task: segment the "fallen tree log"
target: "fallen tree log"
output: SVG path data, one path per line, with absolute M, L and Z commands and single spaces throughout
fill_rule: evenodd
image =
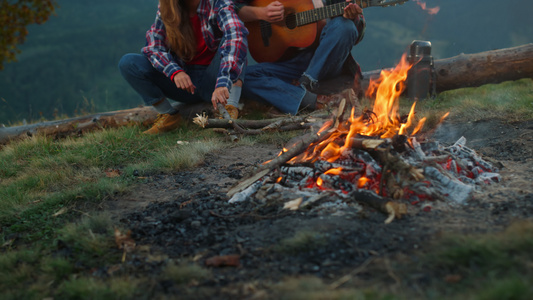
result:
M 490 83 L 500 83 L 505 81 L 516 80 L 524 78 L 533 78 L 533 43 L 510 48 L 494 50 L 472 54 L 462 54 L 448 58 L 435 60 L 434 63 L 436 75 L 436 91 L 439 92 L 467 87 L 476 87 Z M 364 78 L 361 84 L 364 91 L 366 91 L 370 81 L 378 78 L 382 70 L 373 70 L 375 71 L 363 72 Z
M 0 144 L 7 144 L 10 140 L 22 137 L 43 134 L 43 135 L 60 137 L 83 134 L 85 132 L 98 129 L 131 125 L 146 125 L 152 123 L 157 116 L 157 112 L 150 107 L 137 107 L 137 108 L 107 112 L 78 117 L 69 119 L 43 122 L 32 124 L 9 127 L 0 127 Z

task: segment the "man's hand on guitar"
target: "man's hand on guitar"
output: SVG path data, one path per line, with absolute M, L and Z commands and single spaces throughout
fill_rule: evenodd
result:
M 351 0 L 346 0 L 346 2 L 350 2 L 344 9 L 343 17 L 351 20 L 355 19 L 358 15 L 362 14 L 363 11 L 361 7 L 358 5 L 354 3 L 351 3 Z
M 272 23 L 279 22 L 283 20 L 284 16 L 284 7 L 282 3 L 278 1 L 273 1 L 275 2 L 272 2 L 267 6 L 263 8 L 263 16 L 260 18 L 266 21 Z

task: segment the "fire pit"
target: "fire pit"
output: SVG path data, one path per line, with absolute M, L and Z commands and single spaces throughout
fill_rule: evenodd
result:
M 462 204 L 471 199 L 476 188 L 500 180 L 498 169 L 485 160 L 473 150 L 466 146 L 466 140 L 463 136 L 452 145 L 444 145 L 420 134 L 425 119 L 415 120 L 415 101 L 406 117 L 399 116 L 399 98 L 404 89 L 404 85 L 410 65 L 404 55 L 396 68 L 390 71 L 382 71 L 380 78 L 371 82 L 366 95 L 375 99 L 372 109 L 361 111 L 354 102 L 346 99 L 339 103 L 332 119 L 325 121 L 317 132 L 301 138 L 299 142 L 282 151 L 278 157 L 260 167 L 255 174 L 229 191 L 230 202 L 244 201 L 252 197 L 262 201 L 283 201 L 285 208 L 295 210 L 307 207 L 323 209 L 330 207 L 357 206 L 362 203 L 367 204 L 388 214 L 387 223 L 406 214 L 407 204 L 415 205 L 427 201 L 444 201 Z M 346 103 L 353 104 L 350 113 L 345 113 Z

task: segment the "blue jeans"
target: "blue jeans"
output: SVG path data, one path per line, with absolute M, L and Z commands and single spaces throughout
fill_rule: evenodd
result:
M 154 68 L 148 58 L 141 54 L 130 53 L 123 56 L 119 63 L 119 69 L 122 75 L 132 87 L 142 98 L 146 105 L 151 105 L 159 101 L 163 98 L 171 99 L 183 103 L 189 104 L 203 102 L 211 102 L 212 94 L 215 88 L 218 73 L 220 66 L 220 52 L 217 52 L 209 66 L 201 65 L 187 65 L 183 68 L 190 77 L 192 82 L 196 87 L 194 95 L 184 90 L 177 88 L 174 82 L 168 77 Z M 240 79 L 244 79 L 244 69 Z
M 353 21 L 340 16 L 330 19 L 321 32 L 319 45 L 316 49 L 308 48 L 300 52 L 294 57 L 283 62 L 263 63 L 248 66 L 242 90 L 243 97 L 271 104 L 283 112 L 296 115 L 303 99 L 308 91 L 302 86 L 293 85 L 293 81 L 300 79 L 302 75 L 307 77 L 311 82 L 312 87 L 322 80 L 330 79 L 341 75 L 344 63 L 350 54 L 359 34 Z

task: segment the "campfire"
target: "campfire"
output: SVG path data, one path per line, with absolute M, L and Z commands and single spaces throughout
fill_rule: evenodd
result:
M 294 210 L 313 207 L 335 207 L 366 204 L 388 214 L 387 223 L 406 214 L 408 205 L 417 205 L 429 201 L 441 201 L 463 203 L 471 199 L 476 187 L 500 181 L 498 170 L 466 145 L 466 139 L 462 137 L 452 145 L 444 145 L 426 138 L 420 133 L 426 119 L 415 120 L 415 101 L 406 117 L 400 115 L 399 99 L 404 88 L 410 66 L 404 54 L 399 64 L 392 70 L 382 71 L 379 79 L 370 82 L 366 95 L 374 101 L 371 109 L 361 110 L 353 104 L 349 113 L 344 113 L 344 108 L 349 101 L 342 101 L 331 119 L 326 121 L 316 133 L 301 138 L 299 142 L 282 151 L 278 157 L 264 164 L 258 172 L 229 191 L 230 202 L 244 201 L 253 197 L 261 201 L 284 201 L 284 208 Z

